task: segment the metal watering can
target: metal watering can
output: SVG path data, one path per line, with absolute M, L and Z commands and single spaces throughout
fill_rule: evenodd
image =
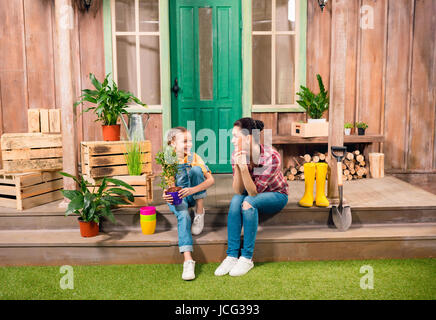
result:
M 145 141 L 145 136 L 144 132 L 148 124 L 150 117 L 149 113 L 143 110 L 136 108 L 128 108 L 128 125 L 122 116 L 120 117 L 125 128 L 127 133 L 129 141 Z M 143 121 L 143 114 L 147 114 L 147 118 L 144 126 Z

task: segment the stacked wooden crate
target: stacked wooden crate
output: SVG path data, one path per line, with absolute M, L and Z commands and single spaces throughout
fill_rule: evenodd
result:
M 131 142 L 125 141 L 94 141 L 90 142 L 81 142 L 81 157 L 82 175 L 89 181 L 98 186 L 100 180 L 104 177 L 112 177 L 126 182 L 135 188 L 134 195 L 135 201 L 127 206 L 134 207 L 144 206 L 152 202 L 153 198 L 152 187 L 153 178 L 152 173 L 151 150 L 151 145 L 150 141 L 144 141 L 140 142 L 141 157 L 143 166 L 140 176 L 129 176 L 126 159 L 126 153 Z
M 8 173 L 17 173 L 37 171 L 58 170 L 62 170 L 62 157 L 63 153 L 62 146 L 62 138 L 61 134 L 27 133 L 8 133 L 2 135 L 1 142 L 3 170 Z
M 18 210 L 28 209 L 43 204 L 62 199 L 61 190 L 63 186 L 63 180 L 61 175 L 57 172 L 40 172 L 18 173 L 6 173 L 3 169 L 0 172 L 0 206 L 4 207 L 15 208 Z
M 28 133 L 9 133 L 1 135 L 2 162 L 3 168 L 0 172 L 0 206 L 15 208 L 19 211 L 54 201 L 62 198 L 61 190 L 63 186 L 63 180 L 58 171 L 62 170 L 63 161 L 62 138 L 60 131 L 60 111 L 55 109 L 28 109 Z

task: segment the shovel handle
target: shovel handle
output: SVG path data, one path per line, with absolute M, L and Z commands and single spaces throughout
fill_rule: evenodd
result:
M 342 162 L 337 162 L 337 166 L 338 182 L 338 186 L 343 186 L 343 179 L 342 166 Z

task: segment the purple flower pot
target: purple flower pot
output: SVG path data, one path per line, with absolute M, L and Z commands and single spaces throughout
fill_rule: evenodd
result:
M 176 205 L 180 205 L 182 203 L 182 199 L 180 198 L 179 197 L 178 192 L 169 192 L 167 193 L 171 195 L 173 199 L 173 203 L 171 204 Z

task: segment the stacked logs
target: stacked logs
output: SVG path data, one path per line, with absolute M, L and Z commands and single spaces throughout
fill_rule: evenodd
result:
M 313 156 L 309 154 L 305 154 L 304 156 L 294 157 L 290 157 L 290 165 L 285 171 L 285 175 L 289 181 L 300 180 L 304 180 L 304 163 L 312 163 L 325 162 L 328 154 L 326 153 L 315 152 Z
M 343 161 L 342 165 L 343 173 L 343 179 L 344 181 L 356 179 L 361 179 L 368 176 L 368 170 L 364 156 L 360 152 L 358 149 L 353 152 L 347 152 L 346 156 Z M 313 156 L 309 154 L 305 154 L 304 156 L 294 157 L 290 158 L 290 165 L 285 171 L 285 175 L 289 181 L 300 180 L 304 180 L 304 163 L 312 163 L 325 162 L 328 155 L 328 153 L 315 152 Z
M 346 156 L 343 161 L 342 165 L 343 173 L 343 181 L 351 180 L 360 179 L 367 177 L 368 170 L 364 156 L 360 152 L 358 149 L 353 152 L 347 152 Z

